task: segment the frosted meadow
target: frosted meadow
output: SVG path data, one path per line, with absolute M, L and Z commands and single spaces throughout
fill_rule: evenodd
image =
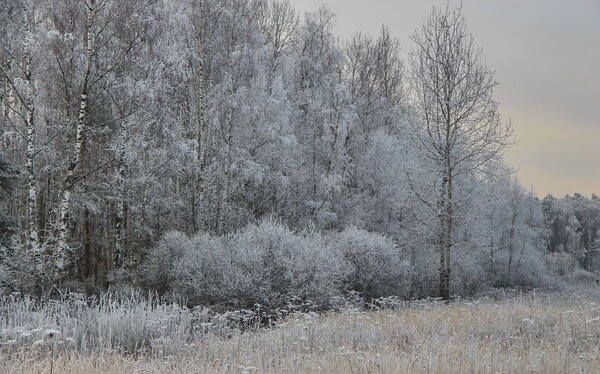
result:
M 12 318 L 2 318 L 2 355 L 0 366 L 5 373 L 233 373 L 237 374 L 258 373 L 500 373 L 519 372 L 562 373 L 596 373 L 600 368 L 600 305 L 596 303 L 599 293 L 595 288 L 575 292 L 543 294 L 536 293 L 502 294 L 447 304 L 437 300 L 405 302 L 387 300 L 386 306 L 367 311 L 362 307 L 348 303 L 340 311 L 320 314 L 296 311 L 269 327 L 247 326 L 243 329 L 222 315 L 199 318 L 200 312 L 172 305 L 146 304 L 141 301 L 102 301 L 99 307 L 81 307 L 74 301 L 55 304 L 52 312 L 36 310 L 27 300 L 13 301 L 2 306 L 4 312 L 10 307 Z M 32 327 L 39 326 L 56 326 L 62 320 L 61 331 Z

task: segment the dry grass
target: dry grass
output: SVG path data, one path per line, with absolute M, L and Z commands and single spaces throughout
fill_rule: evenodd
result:
M 206 334 L 174 356 L 137 358 L 108 353 L 100 355 L 54 354 L 27 349 L 3 355 L 0 364 L 0 373 L 50 373 L 51 368 L 54 373 L 252 373 L 531 373 L 600 373 L 600 305 L 595 304 L 596 297 L 550 296 L 535 298 L 530 295 L 514 299 L 498 301 L 457 302 L 449 305 L 429 304 L 393 311 L 365 312 L 353 311 L 324 315 L 297 315 L 278 327 L 224 338 Z

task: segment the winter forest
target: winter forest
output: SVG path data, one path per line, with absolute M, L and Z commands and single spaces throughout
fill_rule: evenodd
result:
M 88 374 L 169 373 L 277 374 L 282 373 L 600 373 L 599 347 L 600 197 L 596 195 L 539 196 L 518 180 L 517 170 L 506 161 L 506 151 L 519 145 L 513 130 L 526 124 L 502 117 L 494 66 L 488 66 L 485 49 L 472 34 L 462 6 L 432 7 L 406 45 L 384 25 L 376 35 L 337 36 L 336 15 L 325 7 L 304 13 L 287 0 L 0 0 L 0 373 Z
M 573 279 L 593 280 L 600 267 L 600 198 L 596 196 L 539 197 L 516 178 L 515 171 L 505 165 L 502 152 L 515 144 L 510 121 L 500 117 L 494 89 L 498 83 L 460 8 L 434 9 L 412 36 L 408 59 L 403 59 L 399 42 L 384 25 L 376 38 L 358 34 L 346 40 L 336 36 L 335 15 L 325 7 L 303 15 L 287 0 L 0 0 L 0 183 L 2 200 L 0 264 L 0 287 L 3 293 L 17 292 L 52 299 L 59 289 L 88 294 L 129 289 L 179 297 L 191 306 L 225 305 L 236 309 L 260 304 L 275 308 L 295 297 L 325 305 L 331 300 L 355 293 L 366 300 L 394 296 L 405 300 L 476 295 L 493 288 L 554 289 Z

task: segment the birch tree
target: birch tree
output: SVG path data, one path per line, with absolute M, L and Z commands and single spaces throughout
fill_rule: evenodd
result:
M 6 21 L 3 33 L 7 43 L 3 47 L 3 56 L 0 60 L 0 75 L 8 89 L 8 95 L 2 100 L 5 107 L 8 121 L 20 121 L 24 123 L 24 136 L 26 145 L 25 160 L 25 169 L 27 181 L 26 223 L 27 231 L 27 247 L 35 252 L 39 252 L 38 226 L 37 228 L 38 208 L 37 197 L 38 193 L 36 175 L 34 167 L 34 160 L 36 153 L 36 114 L 37 94 L 35 84 L 34 70 L 38 62 L 34 52 L 36 48 L 36 31 L 35 8 L 36 4 L 32 1 L 24 1 L 19 3 L 5 4 L 5 12 L 15 18 L 13 22 Z
M 437 215 L 438 225 L 436 229 L 439 252 L 439 295 L 447 301 L 450 296 L 451 254 L 453 250 L 457 212 L 461 208 L 456 194 L 462 187 L 456 183 L 460 176 L 481 172 L 483 168 L 504 150 L 508 144 L 511 131 L 510 124 L 503 125 L 500 120 L 496 102 L 493 97 L 493 90 L 496 85 L 493 74 L 482 61 L 482 50 L 475 47 L 473 37 L 467 32 L 466 23 L 461 9 L 434 9 L 420 30 L 411 35 L 416 47 L 411 54 L 410 89 L 419 127 L 414 134 L 415 143 L 426 164 L 430 166 L 434 178 L 435 201 L 422 194 L 417 194 L 420 200 L 434 210 Z
M 56 228 L 57 234 L 55 255 L 56 281 L 64 273 L 70 248 L 67 242 L 75 187 L 117 161 L 118 182 L 116 212 L 114 219 L 115 247 L 113 262 L 120 265 L 122 258 L 121 234 L 125 212 L 124 187 L 127 166 L 124 159 L 122 144 L 127 135 L 125 119 L 136 110 L 140 103 L 134 99 L 139 96 L 147 66 L 138 58 L 140 46 L 145 40 L 152 17 L 150 13 L 152 1 L 134 3 L 115 0 L 85 0 L 73 4 L 71 11 L 81 15 L 76 21 L 83 24 L 73 31 L 81 38 L 81 47 L 65 53 L 65 57 L 71 60 L 81 61 L 71 73 L 78 84 L 72 97 L 78 96 L 76 103 L 78 110 L 76 120 L 70 121 L 70 115 L 65 116 L 65 128 L 73 134 L 66 142 L 68 160 L 61 183 Z M 92 199 L 86 196 L 84 207 L 85 225 L 92 227 L 88 219 Z M 86 229 L 84 242 L 90 242 L 91 233 Z M 110 138 L 116 139 L 117 147 L 110 147 Z M 55 56 L 57 61 L 61 61 L 64 57 Z M 108 179 L 115 175 L 110 173 Z
M 68 216 L 70 208 L 72 190 L 75 183 L 75 172 L 81 159 L 88 112 L 88 98 L 94 48 L 94 33 L 93 28 L 95 16 L 98 11 L 98 5 L 95 0 L 87 0 L 81 5 L 85 7 L 86 20 L 85 27 L 85 55 L 83 75 L 80 91 L 79 110 L 76 126 L 75 140 L 73 146 L 69 162 L 67 166 L 67 173 L 62 186 L 62 195 L 59 208 L 58 237 L 56 259 L 56 270 L 61 273 L 64 269 L 66 253 L 70 250 L 67 245 L 68 221 Z

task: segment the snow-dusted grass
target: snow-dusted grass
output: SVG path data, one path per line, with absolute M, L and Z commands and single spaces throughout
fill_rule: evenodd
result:
M 313 313 L 294 315 L 274 328 L 235 333 L 227 337 L 209 332 L 195 335 L 194 342 L 182 350 L 171 350 L 160 355 L 152 354 L 137 356 L 108 352 L 89 355 L 66 351 L 51 354 L 39 347 L 21 348 L 11 353 L 6 345 L 0 363 L 0 373 L 49 373 L 51 366 L 56 373 L 331 373 L 600 373 L 600 305 L 596 295 L 547 295 L 539 298 L 529 295 L 501 300 L 460 301 L 445 305 L 438 302 L 413 303 L 400 309 L 369 312 L 355 310 L 319 315 Z
M 34 348 L 39 351 L 77 352 L 86 354 L 93 353 L 145 353 L 160 350 L 166 345 L 173 349 L 179 349 L 191 339 L 192 313 L 175 304 L 161 302 L 151 297 L 141 297 L 138 293 L 122 297 L 109 293 L 93 300 L 72 293 L 66 300 L 58 301 L 53 300 L 42 304 L 34 298 L 11 296 L 0 299 L 0 346 L 4 352 L 14 353 L 19 350 Z

